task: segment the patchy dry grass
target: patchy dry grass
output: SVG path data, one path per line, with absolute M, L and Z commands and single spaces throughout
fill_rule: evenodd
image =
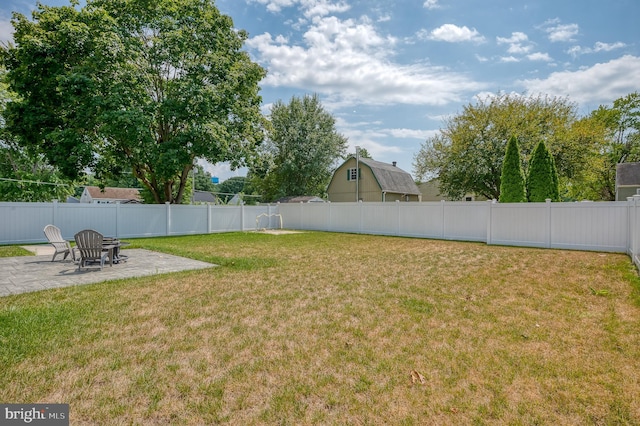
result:
M 325 233 L 278 234 L 229 234 L 138 240 L 132 246 L 160 250 L 221 264 L 220 268 L 135 279 L 0 298 L 0 402 L 69 402 L 72 424 L 555 424 L 640 424 L 640 306 L 637 301 L 638 280 L 629 259 L 625 255 L 486 246 L 482 244 Z M 424 383 L 412 379 L 412 370 L 424 376 Z

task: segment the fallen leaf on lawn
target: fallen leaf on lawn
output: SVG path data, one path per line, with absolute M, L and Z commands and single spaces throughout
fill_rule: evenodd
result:
M 411 379 L 413 384 L 415 384 L 419 381 L 421 384 L 425 384 L 426 382 L 424 376 L 415 370 L 412 370 L 411 373 Z

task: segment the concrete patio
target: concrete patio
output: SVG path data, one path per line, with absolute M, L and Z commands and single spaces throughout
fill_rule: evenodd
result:
M 215 267 L 216 265 L 204 262 L 167 254 L 140 249 L 122 250 L 128 256 L 128 260 L 112 266 L 106 264 L 101 272 L 98 265 L 78 271 L 78 267 L 68 258 L 63 261 L 61 254 L 52 263 L 53 247 L 45 245 L 36 246 L 23 246 L 28 250 L 34 252 L 35 256 L 27 256 L 4 258 L 0 258 L 0 297 L 15 294 L 38 291 L 47 289 L 94 283 L 110 280 L 153 275 L 157 274 Z

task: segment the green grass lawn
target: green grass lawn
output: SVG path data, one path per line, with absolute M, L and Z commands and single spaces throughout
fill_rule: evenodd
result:
M 238 233 L 132 240 L 132 248 L 147 248 L 216 263 L 218 268 L 80 286 L 0 298 L 0 402 L 33 402 L 70 403 L 71 424 L 464 424 L 640 424 L 640 325 L 639 280 L 627 255 L 490 246 L 481 244 L 388 237 L 313 232 L 284 235 Z
M 30 256 L 34 254 L 24 249 L 19 246 L 0 246 L 0 257 L 11 257 L 26 256 Z

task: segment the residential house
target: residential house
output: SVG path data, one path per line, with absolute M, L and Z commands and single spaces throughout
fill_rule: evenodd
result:
M 139 189 L 131 188 L 115 188 L 105 187 L 103 191 L 99 187 L 93 186 L 86 186 L 80 198 L 80 203 L 110 204 L 118 202 L 123 203 L 141 203 L 142 199 L 139 192 Z
M 640 189 L 640 162 L 633 162 L 631 163 L 621 163 L 616 165 L 616 201 L 626 201 L 627 198 L 638 194 Z
M 421 193 L 411 175 L 407 172 L 397 167 L 395 162 L 391 164 L 381 162 L 366 158 L 358 158 L 351 156 L 335 171 L 327 189 L 329 202 L 354 202 L 358 201 L 371 202 L 421 201 Z
M 452 199 L 440 193 L 440 185 L 438 177 L 425 182 L 418 184 L 418 188 L 419 188 L 422 195 L 422 201 L 426 202 L 439 201 L 453 201 Z M 468 193 L 461 199 L 464 201 L 484 201 L 487 199 L 482 196 L 478 196 L 472 193 Z
M 193 193 L 193 202 L 196 204 L 217 204 L 217 197 L 212 193 L 207 191 L 195 190 Z

